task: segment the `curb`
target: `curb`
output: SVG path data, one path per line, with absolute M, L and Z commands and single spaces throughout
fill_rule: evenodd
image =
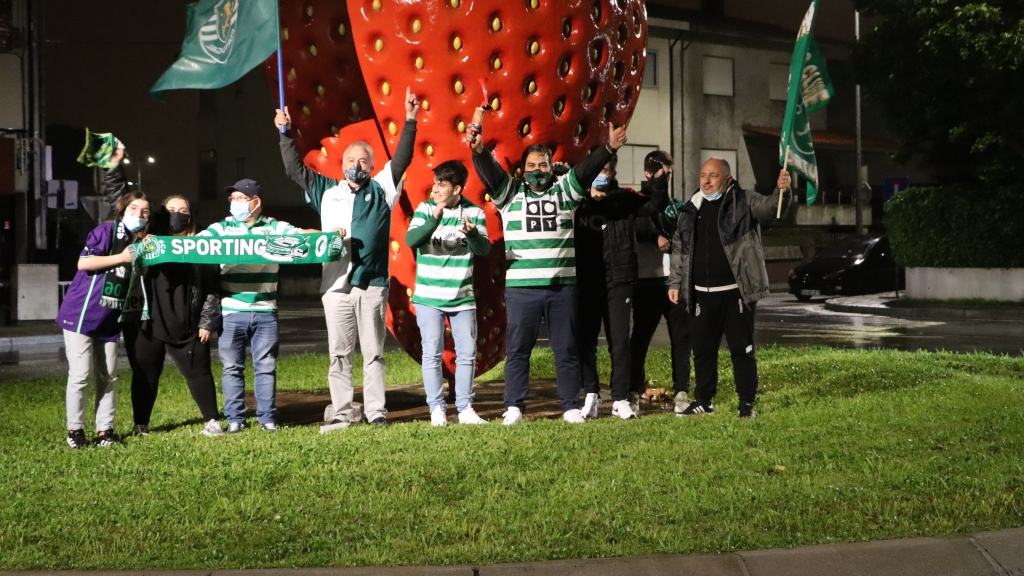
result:
M 41 336 L 0 337 L 0 351 L 13 351 L 21 347 L 57 344 L 64 344 L 64 339 L 62 335 L 44 335 Z
M 958 535 L 805 546 L 796 548 L 727 553 L 559 560 L 476 566 L 424 566 L 233 570 L 204 569 L 194 570 L 0 571 L 0 575 L 32 576 L 57 573 L 67 576 L 183 576 L 216 575 L 249 576 L 368 576 L 372 575 L 395 576 L 654 576 L 658 575 L 779 576 L 817 576 L 823 574 L 846 576 L 882 575 L 887 576 L 924 576 L 947 575 L 978 576 L 1008 576 L 1024 574 L 1024 528 L 1013 528 L 1000 531 Z
M 837 312 L 877 315 L 904 319 L 923 320 L 984 320 L 995 321 L 1024 322 L 1024 310 L 1014 309 L 944 308 L 891 308 L 883 305 L 877 306 L 861 305 L 844 302 L 848 298 L 835 298 L 826 301 L 824 305 L 826 310 Z

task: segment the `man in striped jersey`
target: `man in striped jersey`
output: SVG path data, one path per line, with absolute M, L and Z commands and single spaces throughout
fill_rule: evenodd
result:
M 406 235 L 406 244 L 417 252 L 417 274 L 413 302 L 422 339 L 422 374 L 433 426 L 442 426 L 447 423 L 446 404 L 442 391 L 443 384 L 441 363 L 444 347 L 445 317 L 449 321 L 456 349 L 456 369 L 455 378 L 457 421 L 461 424 L 486 424 L 472 408 L 477 328 L 475 298 L 473 288 L 473 257 L 486 255 L 490 250 L 484 211 L 461 195 L 469 176 L 466 167 L 456 159 L 441 164 L 434 169 L 433 197 L 417 206 Z
M 505 296 L 508 327 L 505 372 L 505 402 L 504 425 L 513 425 L 521 421 L 529 382 L 530 359 L 542 319 L 545 324 L 556 365 L 557 385 L 565 421 L 582 424 L 585 420 L 580 409 L 581 371 L 575 336 L 577 295 L 573 221 L 576 209 L 597 176 L 616 150 L 626 143 L 626 126 L 616 128 L 609 123 L 609 142 L 592 152 L 572 170 L 558 177 L 553 174 L 551 151 L 541 144 L 527 147 L 522 156 L 523 179 L 511 177 L 483 146 L 482 134 L 475 134 L 471 137 L 474 165 L 479 177 L 487 186 L 502 216 L 508 265 Z
M 276 432 L 276 359 L 278 352 L 278 330 L 276 302 L 279 266 L 275 264 L 257 265 L 227 265 L 221 265 L 221 282 L 223 323 L 218 342 L 219 357 L 223 365 L 222 385 L 224 397 L 224 413 L 229 422 L 228 433 L 237 433 L 243 431 L 245 422 L 244 387 L 245 347 L 250 346 L 254 369 L 254 392 L 257 402 L 257 418 L 262 428 L 269 432 Z M 198 233 L 199 236 L 235 236 L 253 234 L 277 235 L 304 232 L 293 225 L 262 215 L 261 187 L 255 180 L 245 179 L 226 189 L 229 196 L 231 216 Z
M 339 261 L 324 264 L 321 286 L 322 300 L 327 322 L 330 363 L 328 378 L 334 417 L 320 431 L 324 433 L 348 427 L 352 420 L 354 391 L 353 363 L 357 336 L 363 359 L 363 384 L 364 416 L 370 424 L 386 426 L 384 341 L 386 333 L 385 317 L 390 285 L 389 262 L 389 239 L 392 210 L 401 194 L 401 179 L 412 160 L 420 101 L 407 87 L 404 100 L 406 120 L 392 158 L 374 175 L 374 154 L 369 144 L 360 141 L 350 144 L 343 154 L 342 163 L 345 179 L 340 181 L 322 175 L 304 166 L 290 133 L 291 121 L 287 108 L 278 111 L 274 122 L 281 131 L 280 146 L 286 174 L 302 188 L 304 201 L 321 215 L 322 230 L 341 230 L 345 251 Z

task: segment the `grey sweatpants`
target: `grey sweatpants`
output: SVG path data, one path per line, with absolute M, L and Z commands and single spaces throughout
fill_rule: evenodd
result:
M 322 297 L 327 324 L 330 362 L 328 381 L 336 419 L 350 420 L 354 393 L 353 363 L 357 335 L 363 359 L 363 386 L 364 414 L 369 422 L 386 415 L 385 400 L 385 362 L 383 348 L 386 331 L 385 318 L 389 288 L 369 286 L 365 290 L 353 287 L 350 293 L 326 292 Z
M 97 432 L 114 428 L 115 411 L 116 371 L 116 342 L 108 342 L 66 330 L 64 334 L 66 356 L 69 364 L 68 380 L 66 391 L 66 414 L 68 430 L 84 430 L 86 403 L 86 391 L 90 375 L 94 375 L 96 381 L 95 412 L 95 423 Z

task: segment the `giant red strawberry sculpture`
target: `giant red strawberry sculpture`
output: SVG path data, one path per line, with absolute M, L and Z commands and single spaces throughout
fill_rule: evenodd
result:
M 485 79 L 492 111 L 484 118 L 484 138 L 499 159 L 512 171 L 526 146 L 542 143 L 555 149 L 555 160 L 576 163 L 606 138 L 608 121 L 618 125 L 628 122 L 638 97 L 646 56 L 646 12 L 640 0 L 348 0 L 281 0 L 281 19 L 286 101 L 291 108 L 299 149 L 307 152 L 306 163 L 312 167 L 323 166 L 323 158 L 339 157 L 347 143 L 334 138 L 346 125 L 374 117 L 389 151 L 397 145 L 404 113 L 402 98 L 407 86 L 422 100 L 415 157 L 407 173 L 403 197 L 393 212 L 391 236 L 391 288 L 387 321 L 393 335 L 416 360 L 421 357 L 420 338 L 410 300 L 415 282 L 415 254 L 405 245 L 404 237 L 415 206 L 429 197 L 434 165 L 456 158 L 471 166 L 471 152 L 462 141 L 474 110 L 485 96 L 478 82 Z M 488 370 L 504 357 L 505 333 L 503 232 L 497 211 L 471 167 L 465 197 L 486 209 L 488 234 L 494 245 L 491 255 L 476 261 L 474 281 L 478 304 L 478 374 Z M 449 378 L 454 370 L 454 346 L 449 335 L 445 343 L 444 368 Z M 276 60 L 267 62 L 268 78 L 276 92 Z

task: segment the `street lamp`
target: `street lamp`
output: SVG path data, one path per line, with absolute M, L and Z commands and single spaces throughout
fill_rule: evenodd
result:
M 141 172 L 141 162 L 137 167 L 137 186 L 140 193 L 142 190 L 141 181 L 142 183 Z M 155 158 L 152 156 L 147 156 L 147 160 L 146 160 L 148 164 L 155 164 Z M 131 163 L 129 158 L 125 158 L 123 161 L 125 165 L 130 165 Z

